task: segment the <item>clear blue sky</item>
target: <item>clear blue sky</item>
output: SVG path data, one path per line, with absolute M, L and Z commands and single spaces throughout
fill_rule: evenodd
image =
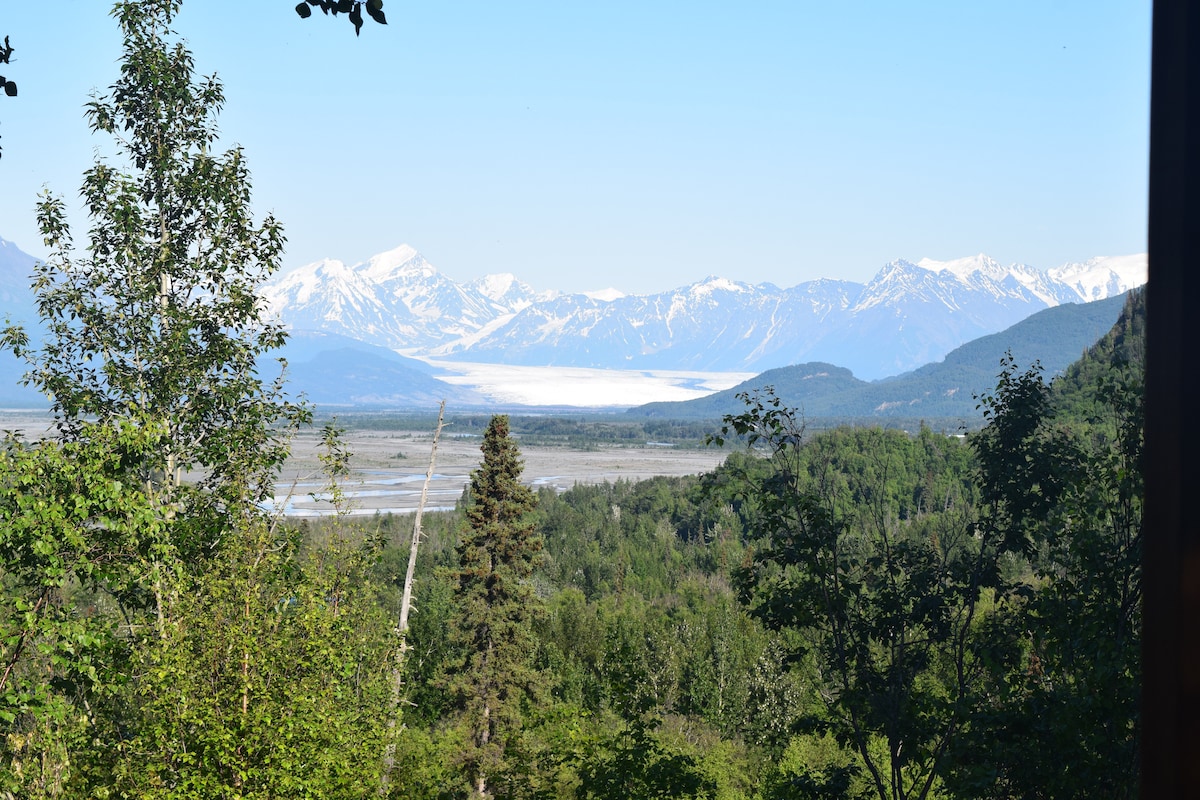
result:
M 368 22 L 358 40 L 344 18 L 297 18 L 293 0 L 186 0 L 176 28 L 189 40 L 201 72 L 218 72 L 229 98 L 218 123 L 227 140 L 246 147 L 258 208 L 282 218 L 289 240 L 285 269 L 328 256 L 352 263 L 407 241 L 452 279 L 509 271 L 538 289 L 659 291 L 715 275 L 787 286 L 820 276 L 865 281 L 892 258 L 953 258 L 978 253 L 1041 266 L 1145 250 L 1148 147 L 1150 0 L 882 2 L 607 0 L 603 3 L 386 0 L 387 27 Z M 0 97 L 0 234 L 37 256 L 43 254 L 32 209 L 43 184 L 74 201 L 81 175 L 104 140 L 88 134 L 81 112 L 90 92 L 113 83 L 120 46 L 107 0 L 0 1 L 0 35 L 8 34 L 17 52 L 4 74 L 20 83 L 18 99 Z M 82 241 L 87 219 L 79 216 L 75 235 Z

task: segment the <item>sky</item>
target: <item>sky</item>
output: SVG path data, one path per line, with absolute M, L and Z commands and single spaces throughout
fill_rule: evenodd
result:
M 858 1 L 679 0 L 385 2 L 388 26 L 367 22 L 359 38 L 344 17 L 299 19 L 290 0 L 187 0 L 174 26 L 193 49 L 198 71 L 222 79 L 228 99 L 218 119 L 225 145 L 242 145 L 253 177 L 255 210 L 280 218 L 288 238 L 284 269 L 329 257 L 352 264 L 407 242 L 455 281 L 508 271 L 537 290 L 657 292 L 713 276 L 786 287 L 821 277 L 867 282 L 889 260 L 953 259 L 982 252 L 1000 261 L 1043 267 L 1146 250 L 1151 0 Z M 115 81 L 121 43 L 106 0 L 0 1 L 0 29 L 15 49 L 13 63 L 0 67 L 21 88 L 18 98 L 0 97 L 0 235 L 35 256 L 44 256 L 33 208 L 44 187 L 77 204 L 81 173 L 112 144 L 89 133 L 82 111 L 90 95 Z M 84 239 L 89 222 L 80 210 L 72 216 L 77 242 Z

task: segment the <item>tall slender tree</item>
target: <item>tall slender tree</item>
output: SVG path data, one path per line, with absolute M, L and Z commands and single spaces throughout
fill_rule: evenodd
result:
M 222 86 L 215 76 L 196 80 L 191 52 L 169 30 L 181 0 L 125 0 L 113 8 L 125 39 L 120 75 L 107 94 L 89 102 L 86 115 L 93 131 L 115 137 L 120 161 L 115 165 L 100 159 L 86 174 L 80 191 L 93 222 L 85 252 L 76 252 L 61 197 L 46 195 L 39 204 L 38 219 L 49 253 L 36 278 L 39 314 L 49 334 L 41 350 L 19 349 L 31 358 L 30 381 L 51 398 L 63 439 L 79 440 L 88 424 L 126 422 L 163 429 L 164 439 L 151 457 L 133 466 L 140 481 L 165 504 L 175 502 L 234 505 L 261 500 L 272 488 L 262 475 L 286 456 L 286 445 L 273 426 L 294 411 L 275 385 L 260 378 L 256 363 L 285 340 L 281 326 L 266 321 L 256 287 L 278 267 L 285 239 L 280 225 L 270 216 L 256 226 L 251 213 L 251 184 L 241 149 L 216 152 L 216 116 L 225 101 Z M 197 491 L 182 499 L 181 472 L 194 468 L 203 470 Z
M 170 28 L 181 0 L 123 0 L 113 7 L 125 41 L 119 79 L 86 109 L 92 130 L 116 139 L 116 161 L 98 161 L 86 174 L 81 192 L 92 221 L 86 248 L 75 251 L 62 199 L 45 196 L 38 219 L 50 254 L 34 282 L 45 341 L 37 345 L 17 327 L 4 331 L 4 342 L 29 361 L 29 381 L 52 400 L 56 426 L 49 438 L 32 444 L 10 437 L 0 455 L 0 796 L 351 796 L 374 793 L 386 645 L 363 573 L 372 553 L 345 541 L 306 558 L 261 509 L 287 452 L 286 422 L 307 419 L 307 409 L 287 402 L 279 382 L 261 379 L 258 364 L 285 338 L 281 328 L 264 320 L 256 286 L 278 266 L 284 238 L 275 220 L 252 221 L 248 172 L 240 150 L 218 151 L 215 118 L 224 96 L 216 78 L 196 79 L 191 53 Z
M 530 579 L 542 545 L 531 516 L 536 504 L 533 493 L 519 482 L 523 465 L 516 442 L 510 437 L 508 416 L 499 415 L 492 417 L 482 443 L 483 463 L 471 476 L 466 516 L 469 527 L 458 548 L 459 566 L 455 574 L 458 610 L 454 638 L 466 655 L 452 687 L 459 700 L 470 741 L 464 759 L 473 794 L 481 799 L 494 796 L 510 768 L 505 754 L 520 734 L 522 700 L 535 692 L 536 676 L 532 661 L 533 644 L 532 622 L 537 602 Z

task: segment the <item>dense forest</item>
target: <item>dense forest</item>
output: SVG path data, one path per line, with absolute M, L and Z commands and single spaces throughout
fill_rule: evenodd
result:
M 55 429 L 40 441 L 7 434 L 0 464 L 0 797 L 17 798 L 874 798 L 1124 798 L 1136 795 L 1139 680 L 1143 294 L 1131 295 L 1115 328 L 1053 383 L 1007 359 L 997 365 L 996 389 L 978 398 L 987 424 L 967 437 L 851 426 L 815 432 L 769 390 L 742 396 L 742 408 L 708 433 L 712 444 L 736 445 L 721 467 L 708 474 L 535 492 L 522 482 L 519 446 L 504 415 L 487 418 L 478 468 L 456 510 L 423 515 L 416 551 L 412 517 L 354 517 L 343 489 L 352 462 L 335 426 L 325 427 L 323 456 L 333 516 L 300 523 L 264 512 L 294 429 L 311 423 L 311 409 L 288 399 L 256 366 L 285 336 L 261 317 L 253 287 L 277 266 L 284 237 L 275 221 L 251 222 L 247 171 L 240 151 L 212 152 L 221 85 L 193 78 L 190 52 L 168 31 L 177 0 L 127 0 L 115 11 L 126 39 L 120 79 L 87 109 L 94 130 L 117 136 L 123 168 L 97 161 L 82 191 L 93 219 L 86 248 L 74 249 L 61 198 L 43 196 L 38 217 L 51 254 L 35 278 L 45 342 L 9 327 L 3 343 L 28 361 L 30 382 L 54 401 Z M 414 577 L 411 618 L 402 624 L 410 562 Z
M 494 743 L 491 791 L 498 797 L 1127 797 L 1135 793 L 1140 504 L 1140 380 L 1144 295 L 1131 296 L 1116 328 L 1054 384 L 1002 363 L 996 392 L 982 399 L 989 426 L 967 440 L 922 429 L 915 435 L 876 428 L 844 428 L 807 435 L 800 419 L 768 395 L 748 398 L 744 414 L 727 418 L 724 434 L 748 443 L 711 474 L 541 492 L 529 517 L 535 530 L 524 660 L 511 668 L 514 725 Z M 461 580 L 474 488 L 463 509 L 426 517 L 408 673 L 402 772 L 406 796 L 467 796 L 472 749 L 470 696 L 454 688 L 477 650 L 456 634 L 464 612 Z M 384 545 L 375 569 L 380 603 L 394 612 L 408 548 Z M 406 541 L 410 519 L 377 519 L 386 542 Z

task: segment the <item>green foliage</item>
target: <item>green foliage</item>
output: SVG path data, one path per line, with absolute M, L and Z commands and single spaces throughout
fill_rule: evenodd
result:
M 1072 364 L 1052 386 L 1054 403 L 1060 414 L 1071 419 L 1075 423 L 1103 424 L 1112 420 L 1108 403 L 1096 392 L 1099 387 L 1116 382 L 1138 381 L 1144 369 L 1146 346 L 1145 337 L 1146 296 L 1144 287 L 1128 294 L 1116 324 L 1088 350 L 1081 359 Z
M 4 332 L 5 343 L 30 363 L 29 381 L 51 398 L 56 418 L 51 437 L 31 445 L 9 437 L 0 456 L 0 656 L 0 796 L 351 797 L 375 793 L 380 748 L 383 667 L 393 645 L 369 576 L 380 541 L 344 533 L 305 551 L 260 510 L 287 452 L 287 428 L 308 417 L 256 374 L 256 361 L 283 341 L 283 330 L 261 320 L 256 285 L 277 266 L 284 237 L 274 221 L 252 224 L 248 178 L 240 151 L 212 154 L 222 87 L 213 79 L 194 81 L 191 55 L 168 29 L 179 0 L 127 0 L 113 9 L 126 39 L 120 79 L 87 111 L 93 130 L 116 136 L 122 167 L 99 162 L 86 173 L 82 194 L 93 221 L 84 255 L 76 256 L 61 199 L 45 197 L 38 218 L 51 253 L 34 284 L 46 342 L 35 348 L 17 327 Z M 326 431 L 333 485 L 346 464 L 333 430 Z
M 762 796 L 771 800 L 844 800 L 870 797 L 873 789 L 864 778 L 864 771 L 857 764 L 856 754 L 840 745 L 834 736 L 828 733 L 799 736 L 792 739 L 777 766 L 764 782 Z
M 986 632 L 991 658 L 976 717 L 958 741 L 952 785 L 962 793 L 985 797 L 1129 797 L 1136 796 L 1141 583 L 1142 457 L 1143 419 L 1139 331 L 1144 308 L 1134 296 L 1117 327 L 1067 377 L 1064 388 L 1044 386 L 1035 370 L 1016 376 L 1006 369 L 995 397 L 986 399 L 993 424 L 976 438 L 987 504 L 982 519 L 997 534 L 1019 543 L 1028 556 L 1023 577 L 1008 590 L 1012 600 Z
M 663 701 L 662 653 L 649 654 L 641 646 L 642 641 L 664 641 L 667 637 L 650 635 L 638 630 L 629 630 L 620 618 L 609 634 L 602 666 L 609 684 L 614 706 L 623 722 L 618 731 L 605 735 L 574 756 L 580 782 L 575 794 L 579 800 L 604 800 L 629 797 L 662 798 L 711 796 L 716 786 L 699 771 L 696 758 L 667 747 L 656 734 L 662 720 L 651 712 Z
M 383 729 L 378 718 L 387 698 L 388 626 L 376 604 L 366 574 L 373 556 L 371 542 L 336 541 L 304 556 L 264 525 L 229 534 L 229 543 L 206 573 L 176 587 L 163 635 L 138 646 L 131 667 L 141 676 L 124 696 L 112 765 L 114 789 L 134 797 L 149 792 L 164 798 L 214 797 L 234 793 L 242 797 L 369 797 L 377 792 Z
M 80 442 L 44 442 L 30 446 L 8 438 L 0 455 L 0 586 L 4 599 L 0 606 L 0 727 L 0 796 L 59 797 L 73 780 L 72 750 L 87 743 L 94 720 L 93 710 L 125 682 L 131 626 L 114 621 L 116 613 L 136 609 L 146 603 L 145 567 L 166 547 L 163 524 L 146 495 L 119 479 L 124 460 L 139 458 L 158 443 L 154 432 L 129 426 L 88 428 L 89 438 Z
M 286 455 L 286 442 L 276 425 L 305 418 L 307 411 L 284 401 L 277 383 L 265 384 L 256 371 L 256 360 L 282 343 L 283 329 L 262 319 L 255 288 L 277 268 L 284 238 L 274 219 L 255 227 L 250 217 L 250 185 L 242 154 L 237 148 L 221 155 L 210 152 L 217 133 L 213 116 L 223 103 L 222 86 L 213 78 L 194 81 L 192 56 L 182 43 L 170 43 L 168 26 L 179 7 L 178 0 L 142 0 L 119 3 L 114 10 L 125 38 L 120 77 L 105 97 L 95 98 L 86 109 L 92 130 L 115 137 L 126 172 L 100 160 L 86 173 L 81 193 L 93 222 L 84 254 L 76 254 L 62 199 L 46 195 L 39 205 L 39 223 L 51 256 L 39 266 L 35 284 L 39 315 L 48 335 L 42 348 L 31 348 L 20 330 L 7 330 L 6 343 L 31 364 L 27 380 L 52 399 L 60 437 L 78 441 L 85 420 L 103 425 L 127 423 L 166 430 L 160 445 L 126 467 L 127 479 L 142 482 L 162 506 L 175 506 L 180 523 L 176 543 L 188 553 L 210 547 L 201 529 L 216 525 L 235 508 L 250 507 L 272 492 L 272 473 Z M 184 486 L 179 476 L 197 470 L 198 481 Z
M 509 434 L 507 416 L 494 416 L 482 443 L 483 463 L 472 473 L 464 514 L 469 528 L 458 547 L 459 565 L 455 574 L 457 611 L 451 634 L 466 658 L 451 686 L 463 711 L 463 721 L 470 733 L 470 746 L 463 756 L 473 792 L 488 798 L 498 779 L 513 768 L 504 756 L 521 729 L 521 705 L 537 693 L 538 679 L 530 661 L 533 649 L 532 622 L 537 607 L 530 580 L 541 546 L 532 515 L 536 503 L 533 493 L 518 482 L 523 467 L 516 444 Z
M 630 797 L 653 799 L 713 797 L 715 783 L 701 772 L 694 757 L 670 750 L 653 734 L 657 724 L 638 715 L 614 736 L 592 748 L 578 768 L 580 783 L 575 796 L 580 800 L 619 800 Z
M 686 795 L 737 798 L 1122 796 L 1133 751 L 1139 508 L 1139 387 L 1102 366 L 1094 366 L 1084 419 L 1067 414 L 1040 375 L 1005 361 L 996 390 L 982 400 L 990 425 L 968 445 L 924 428 L 914 435 L 876 429 L 838 429 L 809 436 L 795 415 L 769 397 L 753 398 L 745 414 L 728 421 L 725 437 L 742 436 L 754 447 L 732 453 L 722 467 L 700 478 L 667 478 L 540 492 L 536 519 L 545 550 L 529 578 L 546 607 L 531 620 L 532 665 L 543 691 L 521 706 L 520 728 L 508 737 L 503 768 L 486 787 L 499 796 L 573 797 Z M 425 659 L 408 673 L 421 708 L 409 717 L 456 777 L 442 780 L 465 795 L 473 729 L 458 723 L 445 687 L 460 679 L 468 650 L 442 635 L 458 613 L 448 600 L 458 584 L 455 572 L 425 586 L 412 642 Z
M 772 470 L 746 483 L 745 490 L 754 507 L 751 525 L 763 534 L 751 559 L 739 573 L 740 594 L 753 613 L 772 629 L 793 633 L 796 658 L 813 666 L 812 678 L 828 708 L 816 726 L 855 750 L 879 798 L 926 798 L 940 781 L 945 751 L 962 721 L 963 703 L 979 666 L 966 641 L 978 609 L 982 584 L 994 557 L 970 536 L 964 462 L 957 442 L 924 431 L 916 439 L 877 430 L 835 432 L 806 444 L 803 424 L 771 393 L 747 397 L 744 414 L 727 417 L 723 435 L 733 433 L 767 449 Z M 956 461 L 960 469 L 941 509 L 929 508 L 942 489 L 929 484 L 932 475 L 955 474 L 948 466 Z
M 389 728 L 395 616 L 410 536 L 408 520 L 384 515 L 355 526 L 343 486 L 350 460 L 334 423 L 322 435 L 332 517 L 290 527 L 260 511 L 286 450 L 286 428 L 307 418 L 255 372 L 284 334 L 259 318 L 254 288 L 276 265 L 283 237 L 273 221 L 253 225 L 241 153 L 212 154 L 220 85 L 192 78 L 191 57 L 168 29 L 179 0 L 128 0 L 115 9 L 127 39 L 120 80 L 88 109 L 93 128 L 119 137 L 120 168 L 100 163 L 87 173 L 83 195 L 95 222 L 81 256 L 73 250 L 62 201 L 45 197 L 39 214 L 52 256 L 37 280 L 41 314 L 51 337 L 41 348 L 10 327 L 4 341 L 29 359 L 31 382 L 54 401 L 56 427 L 44 442 L 6 438 L 0 463 L 0 797 L 321 797 L 510 798 L 697 797 L 722 798 L 1127 797 L 1136 783 L 1141 497 L 1141 295 L 1133 295 L 1118 327 L 1053 386 L 1010 357 L 979 408 L 988 425 L 966 445 L 928 430 L 834 429 L 810 437 L 798 415 L 769 393 L 745 397 L 720 437 L 748 442 L 709 475 L 534 492 L 523 485 L 515 437 L 585 447 L 698 440 L 701 424 L 583 418 L 463 417 L 458 430 L 483 433 L 483 460 L 458 511 L 427 515 L 405 671 L 403 724 Z
M 971 440 L 979 461 L 981 499 L 989 510 L 984 522 L 990 536 L 1002 542 L 1004 548 L 1030 557 L 1038 545 L 1034 534 L 1066 489 L 1078 476 L 1072 475 L 1074 462 L 1073 444 L 1067 431 L 1047 424 L 1050 413 L 1049 394 L 1037 363 L 1021 374 L 1010 356 L 1002 361 L 995 394 L 984 395 L 979 400 L 988 425 Z

